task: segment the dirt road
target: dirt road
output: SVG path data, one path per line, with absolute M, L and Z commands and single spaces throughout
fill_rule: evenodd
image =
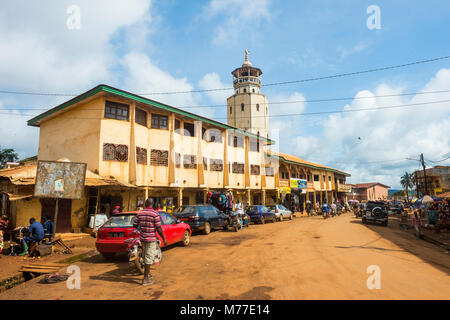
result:
M 294 220 L 260 225 L 251 225 L 249 229 L 236 232 L 216 231 L 207 236 L 195 235 L 189 248 L 173 247 L 163 252 L 163 264 L 153 270 L 155 284 L 148 287 L 140 286 L 142 276 L 131 272 L 125 257 L 107 263 L 99 254 L 77 264 L 81 269 L 81 290 L 68 290 L 65 283 L 46 285 L 38 284 L 36 279 L 0 294 L 0 299 L 450 299 L 450 253 L 433 245 L 417 239 L 394 226 L 385 227 L 364 225 L 349 213 L 339 217 L 324 220 L 320 217 L 301 217 Z M 370 265 L 378 265 L 381 271 L 381 289 L 368 290 L 366 282 L 369 276 L 366 272 Z

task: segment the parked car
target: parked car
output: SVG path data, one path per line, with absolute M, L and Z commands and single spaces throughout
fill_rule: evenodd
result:
M 254 205 L 246 208 L 246 213 L 249 217 L 251 222 L 264 224 L 267 221 L 275 222 L 277 218 L 274 212 L 273 212 L 268 208 L 266 206 L 260 205 Z
M 398 201 L 393 201 L 389 203 L 389 205 L 388 210 L 394 212 L 392 213 L 401 214 L 403 212 L 404 208 L 403 203 Z
M 385 226 L 389 225 L 388 224 L 388 213 L 387 206 L 384 202 L 372 201 L 368 201 L 365 206 L 362 218 L 362 223 L 364 224 L 368 222 L 380 223 Z
M 218 228 L 222 228 L 227 229 L 229 222 L 229 216 L 225 214 L 212 205 L 187 205 L 180 208 L 179 211 L 173 215 L 190 226 L 193 231 L 197 231 L 201 230 L 204 234 L 208 234 L 214 229 Z
M 294 216 L 294 213 L 281 204 L 277 204 L 275 205 L 271 205 L 267 206 L 270 211 L 271 211 L 276 215 L 277 219 L 277 220 L 281 221 L 284 219 L 288 219 L 292 220 Z
M 133 227 L 133 223 L 138 211 L 132 211 L 130 212 L 124 212 L 114 215 L 110 218 L 99 228 L 96 243 L 96 248 L 105 258 L 109 259 L 114 257 L 116 253 L 127 252 L 128 246 L 125 242 L 125 240 L 139 235 L 133 235 L 135 228 Z M 177 243 L 181 243 L 184 247 L 190 245 L 191 229 L 189 225 L 178 220 L 171 215 L 163 211 L 158 211 L 161 221 L 161 226 L 167 241 L 167 246 Z M 161 242 L 161 247 L 165 247 L 158 233 L 157 237 Z

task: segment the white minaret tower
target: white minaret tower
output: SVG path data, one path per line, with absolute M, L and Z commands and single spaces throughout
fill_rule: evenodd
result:
M 265 95 L 260 93 L 262 71 L 258 68 L 253 67 L 248 58 L 249 51 L 245 50 L 245 59 L 243 65 L 232 72 L 233 78 L 233 86 L 236 93 L 227 99 L 227 124 L 242 129 L 255 134 L 258 134 L 262 137 L 269 138 L 268 98 Z

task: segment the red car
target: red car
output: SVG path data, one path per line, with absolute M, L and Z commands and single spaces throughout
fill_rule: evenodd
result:
M 132 237 L 132 233 L 136 230 L 133 227 L 133 223 L 138 211 L 129 211 L 114 215 L 103 225 L 99 229 L 96 244 L 97 249 L 105 258 L 109 259 L 114 257 L 116 253 L 127 252 L 127 244 L 124 243 L 125 240 Z M 163 211 L 158 211 L 161 221 L 162 229 L 167 241 L 167 246 L 180 242 L 184 246 L 189 246 L 191 234 L 191 229 L 189 225 L 179 221 L 169 214 Z M 164 245 L 158 233 L 157 238 L 161 241 L 161 247 L 165 246 Z

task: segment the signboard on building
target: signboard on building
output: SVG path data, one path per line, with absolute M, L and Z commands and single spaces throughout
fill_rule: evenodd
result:
M 84 189 L 87 163 L 57 161 L 38 161 L 35 186 L 34 196 L 46 198 L 69 199 L 81 199 L 83 195 Z
M 307 190 L 310 191 L 315 191 L 314 185 L 313 182 L 307 182 Z
M 302 193 L 306 193 L 307 189 L 307 180 L 303 179 L 290 178 L 290 187 L 295 190 L 301 190 Z

